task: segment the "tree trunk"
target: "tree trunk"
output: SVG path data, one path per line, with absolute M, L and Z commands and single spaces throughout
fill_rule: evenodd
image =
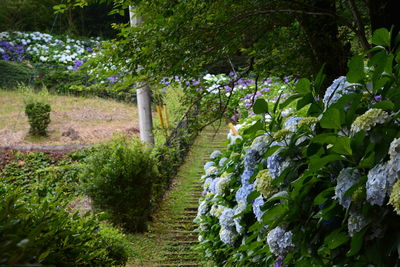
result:
M 342 75 L 345 75 L 347 71 L 347 61 L 350 56 L 350 49 L 349 45 L 343 46 L 338 37 L 338 25 L 336 20 L 329 16 L 319 16 L 305 15 L 301 17 L 300 22 L 304 32 L 307 37 L 310 48 L 313 53 L 314 69 L 315 74 L 325 63 L 325 73 L 327 77 L 320 91 L 320 95 L 323 96 L 327 87 L 330 85 L 333 80 Z M 336 14 L 335 0 L 316 0 L 312 2 L 314 7 L 318 10 L 323 10 L 332 14 Z

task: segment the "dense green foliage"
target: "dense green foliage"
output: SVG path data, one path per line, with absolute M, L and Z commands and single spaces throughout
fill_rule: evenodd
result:
M 33 103 L 28 103 L 25 108 L 25 113 L 28 118 L 28 121 L 30 125 L 30 131 L 29 131 L 32 135 L 45 136 L 47 133 L 47 128 L 49 124 L 51 121 L 50 116 L 51 108 L 49 104 L 39 102 L 35 102 Z
M 2 74 L 0 78 L 0 87 L 3 88 L 11 88 L 15 86 L 19 83 L 25 83 L 27 84 L 31 82 L 34 78 L 36 73 L 33 68 L 30 67 L 26 65 L 0 60 L 0 71 Z
M 116 32 L 111 27 L 112 23 L 121 23 L 127 21 L 127 16 L 121 16 L 117 14 L 111 15 L 109 13 L 112 9 L 112 5 L 105 3 L 98 3 L 101 1 L 93 1 L 90 7 L 78 8 L 83 5 L 74 6 L 70 1 L 48 0 L 2 0 L 0 14 L 0 32 L 5 30 L 34 31 L 51 32 L 59 34 L 67 33 L 80 36 L 100 36 L 110 38 L 115 36 Z M 55 13 L 54 6 L 60 4 L 68 5 L 70 9 L 63 13 Z
M 400 100 L 398 96 L 400 71 L 398 52 L 390 46 L 391 36 L 385 28 L 374 32 L 373 41 L 377 45 L 373 58 L 367 59 L 357 55 L 350 60 L 347 77 L 340 77 L 327 89 L 323 100 L 317 96 L 324 76 L 320 73 L 311 83 L 307 78 L 297 81 L 296 92 L 285 101 L 276 101 L 272 108 L 266 101 L 259 99 L 252 108 L 256 116 L 243 120 L 240 130 L 241 137 L 230 137 L 232 143 L 223 154 L 215 152 L 211 156 L 212 161 L 204 166 L 207 173 L 203 177 L 205 196 L 200 204 L 197 221 L 200 225 L 200 248 L 219 266 L 337 266 L 394 266 L 398 265 L 400 237 L 396 232 L 400 224 L 399 209 L 399 120 Z M 298 108 L 288 115 L 284 110 L 288 104 L 294 102 Z
M 151 201 L 153 190 L 153 183 L 158 180 L 158 174 L 157 163 L 151 154 L 151 150 L 145 147 L 137 139 L 129 140 L 124 137 L 119 137 L 108 143 L 98 145 L 86 160 L 86 167 L 82 175 L 84 192 L 89 195 L 96 207 L 108 212 L 111 215 L 110 220 L 119 225 L 132 232 L 145 230 L 147 221 L 151 211 Z
M 28 154 L 14 154 L 15 160 L 7 165 L 0 173 L 0 241 L 0 263 L 11 266 L 21 264 L 34 264 L 70 266 L 75 265 L 88 265 L 105 266 L 122 265 L 127 261 L 130 250 L 129 244 L 123 234 L 118 231 L 100 223 L 100 217 L 89 214 L 81 215 L 76 212 L 71 214 L 70 202 L 77 195 L 78 181 L 77 175 L 80 171 L 79 165 L 74 164 L 68 159 L 57 163 L 41 153 L 32 153 Z

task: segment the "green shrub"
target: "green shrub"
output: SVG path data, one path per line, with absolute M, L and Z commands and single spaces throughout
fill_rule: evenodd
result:
M 150 150 L 145 147 L 136 139 L 130 140 L 125 137 L 118 137 L 108 143 L 99 145 L 90 156 L 86 160 L 87 165 L 82 175 L 83 187 L 84 192 L 91 197 L 95 207 L 103 210 L 109 213 L 111 221 L 132 232 L 137 231 L 144 231 L 146 228 L 146 222 L 150 214 L 152 204 L 151 199 L 153 186 L 153 182 L 158 179 L 157 163 Z
M 29 264 L 42 264 L 46 266 L 105 266 L 124 265 L 130 252 L 128 242 L 118 230 L 102 226 L 99 222 L 99 218 L 88 214 L 82 217 L 77 214 L 71 215 L 66 210 L 66 202 L 62 194 L 48 195 L 43 198 L 38 196 L 34 191 L 28 195 L 15 186 L 0 184 L 0 265 L 11 266 Z
M 30 132 L 32 135 L 36 135 L 45 136 L 47 133 L 47 128 L 51 120 L 50 121 L 50 116 L 51 108 L 49 104 L 47 104 L 39 102 L 34 102 L 36 103 L 30 103 L 26 105 L 25 109 L 25 113 L 28 118 L 28 121 L 30 125 Z
M 36 72 L 33 68 L 25 64 L 5 61 L 0 60 L 0 74 L 1 72 L 0 81 L 0 88 L 10 88 L 18 85 L 18 83 L 25 83 L 27 84 L 32 82 L 35 76 Z

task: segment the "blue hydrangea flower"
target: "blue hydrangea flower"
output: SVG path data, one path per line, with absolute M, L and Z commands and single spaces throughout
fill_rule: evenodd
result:
M 351 211 L 348 220 L 348 232 L 351 238 L 354 234 L 355 234 L 359 232 L 368 224 L 368 220 L 361 214 L 357 212 Z
M 217 150 L 213 151 L 210 155 L 210 159 L 212 159 L 212 160 L 217 158 L 221 156 L 222 155 L 221 151 Z
M 323 102 L 325 106 L 325 108 L 327 108 L 332 104 L 336 102 L 344 95 L 356 92 L 356 87 L 349 83 L 347 81 L 345 76 L 341 76 L 333 81 L 332 85 L 327 88 L 324 95 Z
M 261 205 L 262 207 L 265 203 L 263 198 L 261 195 L 255 199 L 253 203 L 253 212 L 255 215 L 257 219 L 257 221 L 261 222 L 262 218 L 263 214 L 264 216 L 264 211 L 261 210 Z
M 279 226 L 270 231 L 267 236 L 267 242 L 270 248 L 270 250 L 274 255 L 279 256 L 283 256 L 290 252 L 290 250 L 294 248 L 294 245 L 292 241 L 293 235 L 290 231 L 286 232 L 284 229 Z
M 284 159 L 286 158 L 284 158 L 278 154 L 279 152 L 279 150 L 274 153 L 274 154 L 267 158 L 267 167 L 271 175 L 271 177 L 275 179 L 280 176 L 281 173 L 289 166 L 289 162 Z
M 368 172 L 366 186 L 366 193 L 367 197 L 366 198 L 368 202 L 372 205 L 376 205 L 381 206 L 384 204 L 385 197 L 389 195 L 392 187 L 398 177 L 391 175 L 391 169 L 389 164 L 378 164 Z
M 245 170 L 241 176 L 241 181 L 242 185 L 246 185 L 249 184 L 249 181 L 254 172 L 251 170 L 245 169 Z
M 237 216 L 240 214 L 246 209 L 246 204 L 243 202 L 239 202 L 237 206 L 234 209 L 234 219 L 235 227 L 237 232 L 240 233 L 244 230 L 244 228 L 240 223 L 241 220 L 243 216 Z
M 302 118 L 303 117 L 291 117 L 287 118 L 284 124 L 283 128 L 291 131 L 294 132 L 297 130 L 297 125 Z
M 240 187 L 236 193 L 236 197 L 235 195 L 236 200 L 238 203 L 241 202 L 247 203 L 247 198 L 254 190 L 254 185 L 252 184 L 248 184 L 246 185 L 242 185 L 244 186 Z
M 335 196 L 334 198 L 338 200 L 339 204 L 341 204 L 345 209 L 349 208 L 351 201 L 351 197 L 349 196 L 345 197 L 345 193 L 354 185 L 358 182 L 360 177 L 360 173 L 356 169 L 350 168 L 344 168 L 339 174 L 337 178 L 337 184 L 335 188 Z
M 218 177 L 214 179 L 213 180 L 210 185 L 208 191 L 214 194 L 216 194 L 216 186 L 217 184 L 221 179 L 222 178 Z
M 218 164 L 220 167 L 224 166 L 225 162 L 229 159 L 228 158 L 224 157 L 222 158 L 221 158 Z
M 205 171 L 210 167 L 216 164 L 214 163 L 216 162 L 210 161 L 209 161 L 205 163 L 204 167 L 204 171 Z
M 235 228 L 235 224 L 233 218 L 235 214 L 235 212 L 234 210 L 230 208 L 225 208 L 227 209 L 224 209 L 220 217 L 219 218 L 219 222 L 222 228 L 229 230 L 234 230 Z
M 235 241 L 235 239 L 237 235 L 235 232 L 227 229 L 221 228 L 219 235 L 222 242 L 228 245 L 233 246 Z

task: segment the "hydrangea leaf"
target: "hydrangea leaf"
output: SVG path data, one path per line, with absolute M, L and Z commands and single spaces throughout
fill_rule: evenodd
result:
M 296 85 L 296 91 L 301 94 L 307 94 L 311 92 L 310 87 L 310 82 L 307 78 L 303 78 L 299 80 Z
M 268 113 L 268 104 L 265 99 L 261 98 L 258 98 L 255 103 L 253 107 L 253 112 L 256 114 L 263 114 Z
M 393 110 L 394 106 L 394 103 L 388 100 L 384 100 L 384 101 L 379 102 L 373 105 L 372 108 L 374 108 L 386 110 Z
M 337 137 L 336 141 L 333 147 L 332 146 L 332 151 L 340 154 L 347 155 L 352 155 L 351 143 L 351 139 L 349 137 L 343 136 L 339 136 L 341 137 Z
M 372 37 L 372 43 L 377 45 L 386 46 L 390 46 L 390 35 L 389 31 L 385 28 L 382 28 L 375 30 Z
M 322 128 L 329 129 L 335 129 L 337 130 L 341 128 L 341 114 L 339 110 L 335 108 L 329 108 L 324 114 L 320 121 L 320 124 Z
M 346 76 L 347 81 L 351 83 L 358 83 L 362 81 L 365 75 L 364 72 L 364 66 L 363 57 L 361 56 L 355 56 L 353 57 L 352 57 L 348 64 L 349 70 L 349 71 Z
M 340 229 L 337 229 L 326 236 L 324 240 L 324 244 L 328 246 L 329 249 L 334 249 L 346 243 L 350 238 L 347 233 L 340 231 Z
M 349 257 L 351 257 L 358 254 L 358 253 L 362 247 L 363 243 L 364 236 L 367 229 L 365 229 L 361 231 L 354 234 L 351 241 L 351 247 L 347 254 L 345 254 Z

